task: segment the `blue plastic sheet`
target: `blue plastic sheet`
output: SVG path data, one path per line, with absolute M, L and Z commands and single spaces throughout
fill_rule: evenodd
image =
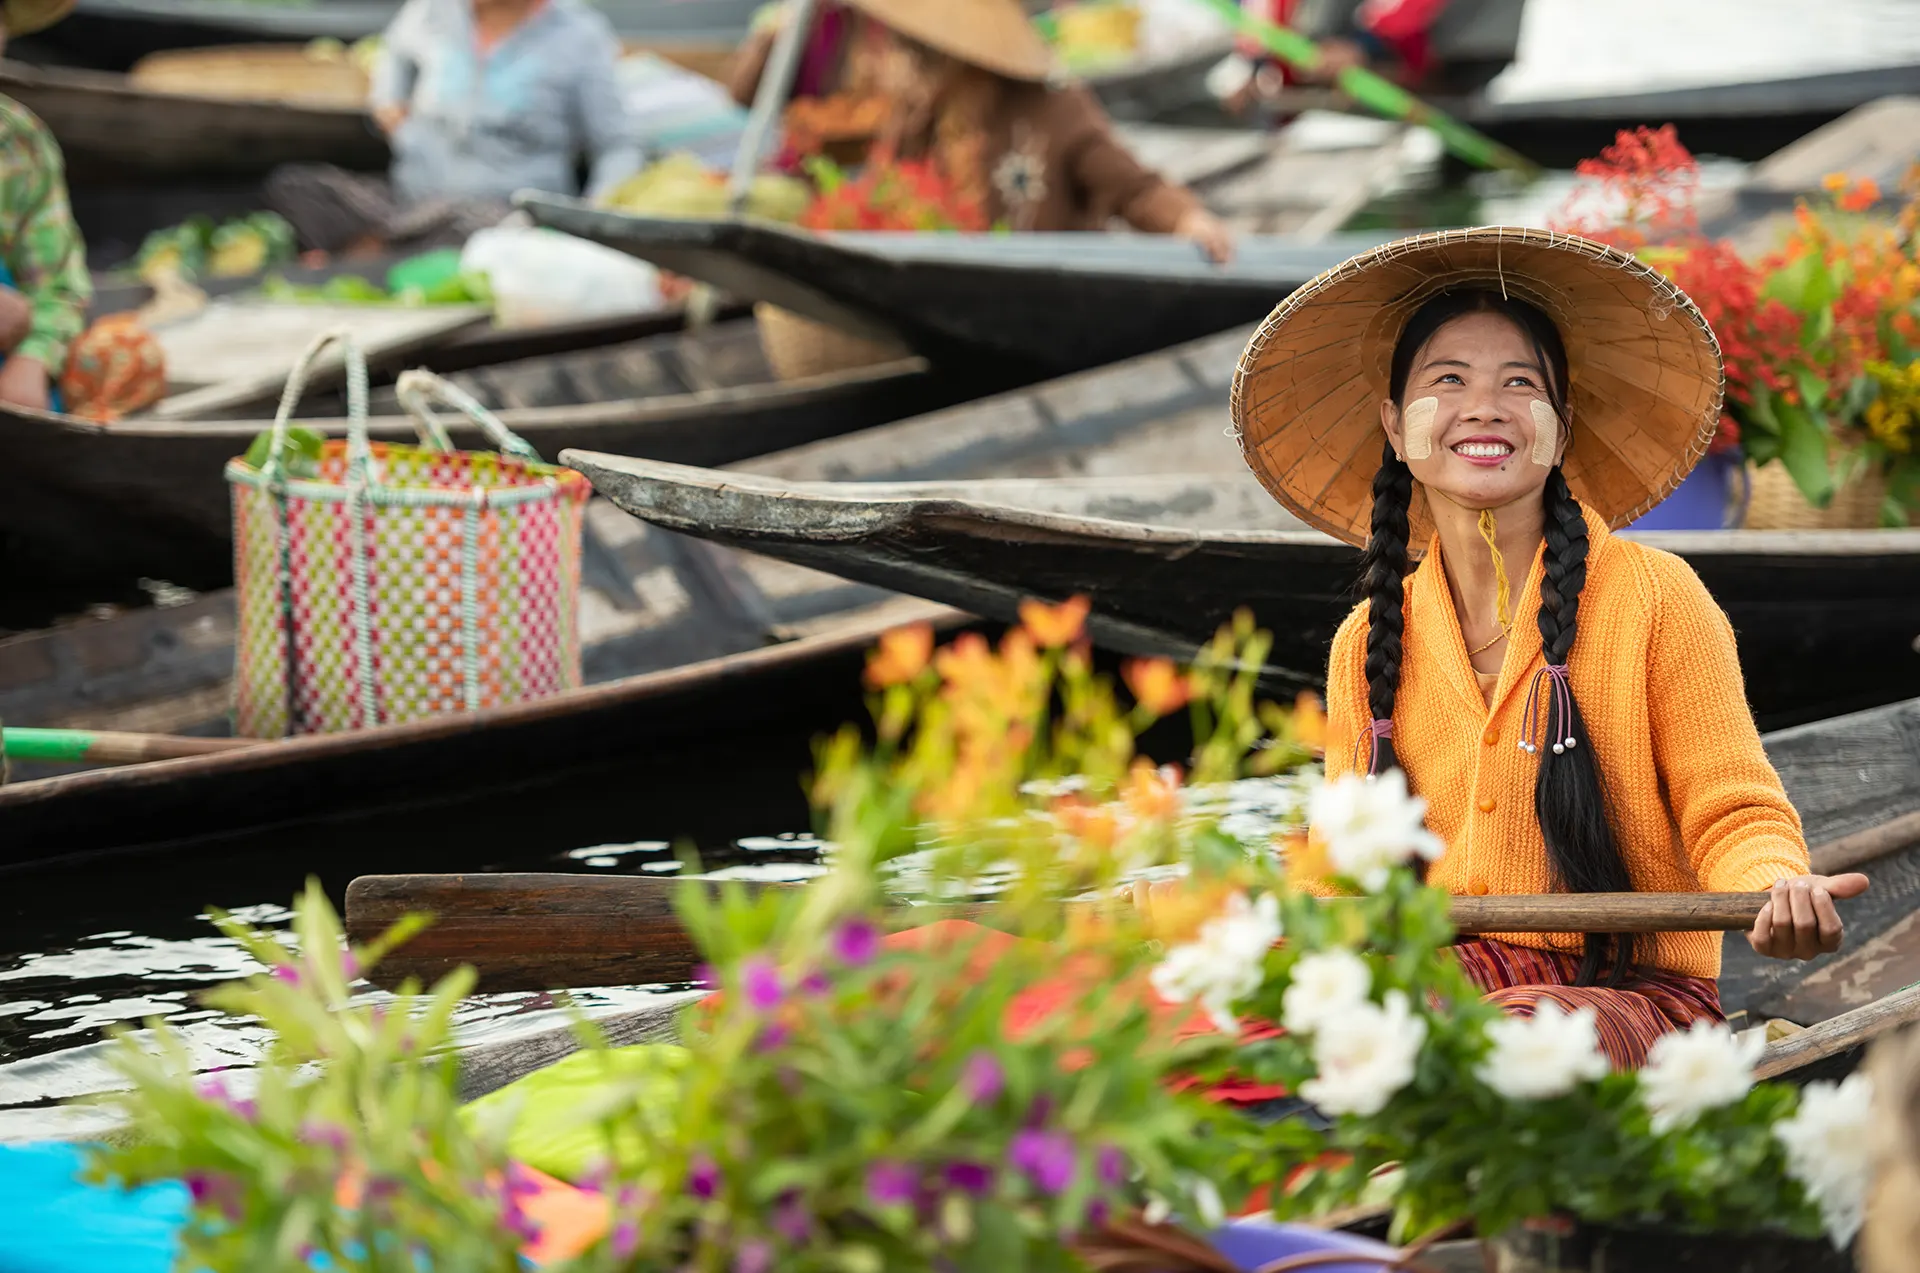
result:
M 66 1144 L 0 1146 L 0 1273 L 170 1273 L 178 1248 L 178 1235 L 191 1205 L 187 1188 L 179 1183 L 161 1183 L 129 1191 L 85 1183 L 78 1177 L 83 1165 L 83 1148 Z

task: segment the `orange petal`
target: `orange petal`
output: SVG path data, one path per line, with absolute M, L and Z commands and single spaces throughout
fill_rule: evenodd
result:
M 867 684 L 872 688 L 879 689 L 910 682 L 924 670 L 933 655 L 933 628 L 927 622 L 889 630 L 881 635 L 877 649 L 869 655 L 866 673 Z
M 1084 595 L 1076 595 L 1054 607 L 1033 599 L 1022 601 L 1019 610 L 1022 626 L 1038 646 L 1049 649 L 1071 645 L 1081 634 L 1090 610 L 1090 599 Z
M 1192 695 L 1191 681 L 1170 660 L 1162 658 L 1129 660 L 1122 664 L 1122 677 L 1136 700 L 1145 710 L 1157 717 L 1169 715 L 1187 704 Z

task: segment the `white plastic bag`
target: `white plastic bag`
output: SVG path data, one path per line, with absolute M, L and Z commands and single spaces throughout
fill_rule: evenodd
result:
M 461 271 L 485 274 L 495 299 L 496 321 L 502 327 L 521 327 L 648 311 L 662 306 L 657 268 L 617 250 L 545 228 L 508 224 L 481 230 L 469 239 L 462 252 Z

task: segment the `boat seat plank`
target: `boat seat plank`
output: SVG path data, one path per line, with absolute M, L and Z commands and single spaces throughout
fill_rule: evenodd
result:
M 1753 1006 L 1757 1014 L 1804 1024 L 1823 1022 L 1920 982 L 1920 911 L 1911 911 L 1890 928 L 1808 974 L 1778 994 L 1767 996 Z M 1875 871 L 1876 887 L 1881 883 L 1881 872 Z
M 148 413 L 156 419 L 188 420 L 207 412 L 276 401 L 301 353 L 321 334 L 339 328 L 349 329 L 368 359 L 397 357 L 484 322 L 489 311 L 477 306 L 406 307 L 289 303 L 249 299 L 217 300 L 195 315 L 156 327 L 154 335 L 164 351 L 170 385 L 193 387 L 171 395 Z M 339 382 L 345 362 L 336 348 L 324 355 L 314 377 L 316 387 Z

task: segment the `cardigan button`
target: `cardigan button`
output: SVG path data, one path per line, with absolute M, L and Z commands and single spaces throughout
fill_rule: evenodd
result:
M 1498 741 L 1498 731 L 1490 725 L 1483 737 L 1483 743 L 1490 747 L 1496 745 Z
M 1486 896 L 1489 891 L 1487 883 L 1483 880 L 1476 879 L 1470 883 L 1470 892 L 1475 896 Z
M 1481 799 L 1478 803 L 1479 810 L 1484 813 L 1490 813 L 1494 811 L 1496 807 L 1496 801 L 1493 797 L 1489 796 Z

